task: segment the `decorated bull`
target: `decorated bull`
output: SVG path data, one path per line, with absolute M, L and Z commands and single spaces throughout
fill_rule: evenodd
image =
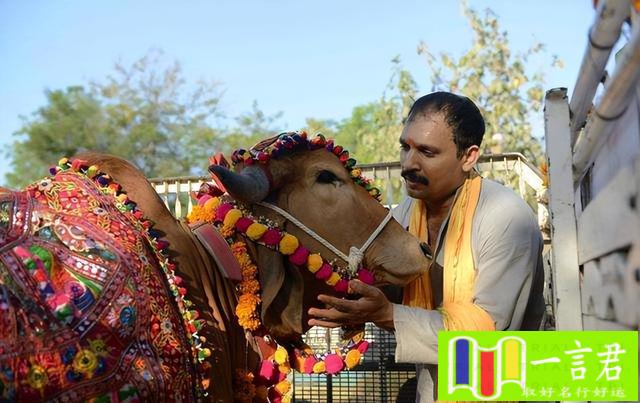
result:
M 429 265 L 416 240 L 402 230 L 376 198 L 380 193 L 363 178 L 346 151 L 320 136 L 309 139 L 305 133 L 284 133 L 248 149 L 233 153 L 233 170 L 221 163 L 210 166 L 218 184 L 202 188 L 188 224 L 173 218 L 144 176 L 131 164 L 117 157 L 90 153 L 58 162 L 49 176 L 18 192 L 0 188 L 0 401 L 180 401 L 287 400 L 292 397 L 287 375 L 292 367 L 307 373 L 333 373 L 356 366 L 367 345 L 360 337 L 346 338 L 339 352 L 315 353 L 302 343 L 300 335 L 308 330 L 306 313 L 321 292 L 348 296 L 347 281 L 353 277 L 369 282 L 406 284 Z

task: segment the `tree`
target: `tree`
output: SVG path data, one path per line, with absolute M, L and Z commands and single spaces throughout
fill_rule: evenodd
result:
M 433 54 L 429 52 L 427 44 L 422 41 L 418 47 L 418 53 L 424 56 L 432 76 L 432 90 L 446 90 L 466 95 L 475 101 L 480 108 L 486 121 L 487 129 L 483 143 L 483 150 L 486 154 L 492 150 L 507 152 L 520 152 L 534 162 L 542 157 L 542 148 L 539 140 L 533 137 L 530 116 L 531 112 L 539 112 L 542 106 L 544 78 L 542 71 L 529 72 L 527 66 L 533 57 L 544 52 L 544 45 L 537 42 L 524 52 L 516 54 L 510 50 L 507 32 L 500 29 L 498 18 L 492 10 L 486 9 L 482 14 L 471 8 L 463 0 L 462 5 L 463 12 L 473 31 L 473 42 L 471 48 L 457 59 L 447 53 Z M 551 64 L 555 67 L 562 67 L 562 62 L 554 56 Z
M 46 168 L 63 156 L 70 156 L 89 150 L 111 153 L 132 161 L 149 177 L 176 176 L 205 172 L 208 154 L 220 148 L 222 132 L 213 128 L 212 121 L 222 116 L 219 110 L 220 95 L 217 84 L 201 81 L 189 86 L 182 76 L 180 65 L 176 62 L 166 67 L 162 66 L 161 53 L 156 51 L 145 56 L 128 67 L 116 63 L 114 73 L 103 82 L 93 82 L 88 90 L 80 86 L 70 87 L 65 90 L 46 91 L 47 104 L 39 109 L 29 118 L 24 118 L 24 125 L 17 131 L 11 154 L 13 173 L 6 175 L 10 186 L 20 186 L 45 174 Z
M 417 93 L 416 84 L 410 73 L 402 67 L 399 56 L 392 59 L 392 74 L 384 92 L 379 100 L 355 107 L 350 117 L 338 123 L 337 128 L 336 139 L 348 149 L 356 155 L 359 163 L 370 163 L 384 161 L 396 161 L 399 157 L 399 147 L 398 138 L 402 128 L 402 124 Z
M 159 51 L 153 51 L 128 67 L 116 63 L 114 74 L 108 77 L 105 83 L 93 82 L 92 91 L 101 98 L 107 118 L 104 133 L 116 147 L 117 154 L 135 163 L 148 177 L 175 176 L 199 172 L 205 166 L 208 154 L 217 148 L 221 134 L 210 125 L 214 119 L 223 117 L 219 110 L 220 96 L 217 83 L 201 81 L 189 85 L 183 77 L 180 64 L 175 62 L 165 67 Z
M 29 121 L 23 118 L 25 122 L 17 134 L 26 138 L 13 142 L 12 153 L 7 155 L 12 159 L 13 171 L 7 174 L 8 184 L 15 186 L 21 185 L 42 176 L 46 173 L 46 167 L 54 163 L 63 156 L 73 155 L 82 149 L 92 149 L 102 151 L 108 151 L 108 139 L 100 135 L 105 123 L 105 118 L 100 102 L 82 87 L 76 86 L 62 90 L 46 91 L 47 106 L 39 108 L 34 114 L 34 118 Z
M 266 138 L 279 134 L 283 129 L 278 121 L 284 113 L 278 112 L 272 115 L 265 114 L 259 107 L 258 102 L 254 100 L 251 111 L 243 113 L 235 118 L 236 127 L 225 129 L 221 139 L 219 148 L 216 150 L 228 155 L 237 148 L 247 148 Z
M 497 17 L 489 8 L 482 14 L 472 9 L 463 0 L 461 8 L 473 31 L 473 41 L 469 50 L 457 58 L 447 53 L 433 54 L 429 52 L 427 44 L 422 41 L 418 46 L 418 54 L 425 57 L 431 76 L 431 91 L 445 90 L 466 95 L 475 101 L 480 108 L 487 123 L 486 133 L 483 142 L 483 152 L 520 152 L 534 162 L 542 157 L 542 148 L 539 140 L 533 137 L 530 121 L 532 112 L 539 112 L 542 104 L 544 77 L 541 71 L 529 72 L 527 68 L 530 61 L 544 52 L 544 45 L 538 43 L 521 53 L 511 52 L 507 32 L 501 31 Z M 393 69 L 391 77 L 380 99 L 354 108 L 350 117 L 338 123 L 336 138 L 358 157 L 359 162 L 391 161 L 399 158 L 397 141 L 402 129 L 402 122 L 418 92 L 417 85 L 410 72 L 403 68 L 398 56 L 392 60 Z M 553 56 L 551 66 L 562 67 L 562 61 Z

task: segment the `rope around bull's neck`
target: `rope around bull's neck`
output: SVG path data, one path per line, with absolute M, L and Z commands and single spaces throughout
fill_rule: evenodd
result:
M 345 254 L 330 243 L 314 231 L 305 225 L 289 213 L 281 208 L 273 204 L 265 202 L 259 202 L 256 204 L 270 209 L 278 213 L 316 240 L 326 247 L 343 260 L 349 265 L 349 271 L 351 275 L 355 275 L 364 257 L 364 253 L 371 244 L 382 231 L 393 216 L 391 209 L 388 213 L 364 243 L 360 249 L 353 246 L 349 248 L 349 255 Z

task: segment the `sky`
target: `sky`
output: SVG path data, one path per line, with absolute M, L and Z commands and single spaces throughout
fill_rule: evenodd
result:
M 391 59 L 399 55 L 403 65 L 413 74 L 421 93 L 429 92 L 430 83 L 425 60 L 415 52 L 419 41 L 425 41 L 433 53 L 445 51 L 457 57 L 468 49 L 472 39 L 471 30 L 461 12 L 459 2 L 453 0 L 285 1 L 270 0 L 204 1 L 173 2 L 161 0 L 147 1 L 0 0 L 0 148 L 0 185 L 4 184 L 4 175 L 10 168 L 5 153 L 22 123 L 20 116 L 28 117 L 46 102 L 43 92 L 102 80 L 112 72 L 116 60 L 129 65 L 153 49 L 162 49 L 166 59 L 180 61 L 185 77 L 192 82 L 201 79 L 218 81 L 223 91 L 222 112 L 232 117 L 250 110 L 254 100 L 266 114 L 283 113 L 278 126 L 293 130 L 303 127 L 307 117 L 339 120 L 349 116 L 353 107 L 376 100 L 381 96 L 392 73 Z M 590 0 L 540 0 L 536 2 L 469 0 L 469 6 L 481 10 L 490 7 L 498 16 L 502 29 L 508 31 L 512 51 L 524 51 L 536 41 L 546 44 L 548 57 L 532 61 L 531 68 L 545 71 L 547 88 L 573 86 L 587 42 L 587 33 L 595 15 Z M 549 68 L 551 54 L 559 56 L 566 66 L 561 70 Z M 534 123 L 535 135 L 542 136 L 542 115 Z

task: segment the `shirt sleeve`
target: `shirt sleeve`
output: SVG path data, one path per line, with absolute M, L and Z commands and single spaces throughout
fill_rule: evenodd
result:
M 431 310 L 394 304 L 393 309 L 395 333 L 397 342 L 396 346 L 395 357 L 396 362 L 432 364 L 437 364 L 437 341 L 438 331 L 444 329 L 444 325 L 441 313 L 436 310 Z
M 518 329 L 522 320 L 530 292 L 532 279 L 537 266 L 537 260 L 542 240 L 534 218 L 527 206 L 513 203 L 507 203 L 491 210 L 479 224 L 477 245 L 479 249 L 476 265 L 477 271 L 474 296 L 474 303 L 484 309 L 493 319 L 497 330 Z M 508 210 L 512 214 L 503 214 Z

